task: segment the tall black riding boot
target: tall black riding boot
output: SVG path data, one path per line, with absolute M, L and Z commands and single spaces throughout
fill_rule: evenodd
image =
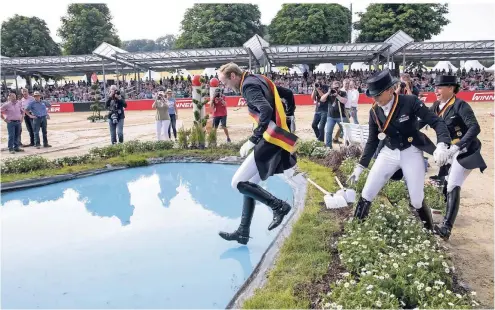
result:
M 420 209 L 417 209 L 417 212 L 420 219 L 423 223 L 425 228 L 428 230 L 432 230 L 433 228 L 433 222 L 431 210 L 426 204 L 424 200 L 423 199 L 422 206 Z
M 245 245 L 249 242 L 250 227 L 252 219 L 254 212 L 255 205 L 255 201 L 252 197 L 244 196 L 244 200 L 242 212 L 241 222 L 237 230 L 231 233 L 223 232 L 219 232 L 219 236 L 228 241 L 232 241 L 235 240 L 241 244 Z
M 461 189 L 458 185 L 452 191 L 447 194 L 447 205 L 446 214 L 441 227 L 435 225 L 434 230 L 439 236 L 445 240 L 448 240 L 450 236 L 459 208 L 460 200 L 460 193 Z
M 240 182 L 237 186 L 238 190 L 243 194 L 263 203 L 271 208 L 273 212 L 273 220 L 269 226 L 268 225 L 268 230 L 271 230 L 279 226 L 283 220 L 284 217 L 290 212 L 291 208 L 289 204 L 284 201 L 277 198 L 267 191 L 260 186 L 256 184 L 249 182 Z
M 361 220 L 362 220 L 368 216 L 371 203 L 372 202 L 368 201 L 362 197 L 359 200 L 354 213 L 354 218 Z

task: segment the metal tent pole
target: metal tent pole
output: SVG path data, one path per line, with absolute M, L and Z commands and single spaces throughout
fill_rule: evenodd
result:
M 104 98 L 106 102 L 107 99 L 107 95 L 106 84 L 106 80 L 105 65 L 103 60 L 102 59 L 102 64 L 103 76 L 104 92 Z

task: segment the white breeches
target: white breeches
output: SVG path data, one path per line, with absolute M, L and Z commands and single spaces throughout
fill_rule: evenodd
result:
M 231 186 L 237 191 L 237 186 L 239 182 L 244 182 L 248 181 L 257 184 L 261 181 L 256 164 L 254 156 L 254 151 L 252 151 L 247 157 L 238 169 L 234 175 L 232 179 Z
M 169 140 L 170 138 L 168 135 L 168 129 L 170 124 L 170 120 L 156 120 L 156 128 L 157 140 Z
M 412 146 L 400 152 L 398 149 L 392 150 L 385 146 L 380 152 L 369 174 L 362 192 L 362 197 L 370 202 L 374 199 L 385 184 L 397 170 L 402 169 L 407 186 L 412 206 L 416 209 L 421 208 L 424 197 L 424 185 L 425 173 L 423 152 L 414 146 Z
M 457 186 L 462 187 L 462 185 L 472 170 L 463 168 L 457 160 L 457 156 L 459 155 L 459 152 L 453 155 L 452 163 L 447 179 L 447 192 L 452 192 L 453 188 Z

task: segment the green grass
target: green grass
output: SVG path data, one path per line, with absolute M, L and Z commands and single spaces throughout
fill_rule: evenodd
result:
M 221 149 L 191 150 L 172 149 L 168 150 L 162 150 L 154 152 L 127 155 L 104 159 L 84 164 L 63 167 L 59 168 L 45 169 L 33 171 L 26 173 L 1 174 L 1 182 L 4 183 L 29 179 L 34 179 L 42 177 L 52 176 L 103 168 L 108 164 L 119 166 L 121 165 L 133 167 L 143 165 L 146 159 L 150 158 L 165 157 L 188 157 L 188 156 L 214 160 L 221 156 L 237 155 L 237 151 Z
M 329 247 L 329 240 L 333 234 L 339 230 L 339 223 L 330 212 L 323 212 L 320 204 L 323 200 L 323 194 L 309 183 L 304 210 L 297 222 L 294 224 L 292 233 L 286 240 L 281 249 L 274 268 L 270 273 L 266 284 L 263 288 L 257 289 L 254 295 L 244 303 L 243 308 L 251 309 L 272 308 L 309 308 L 311 303 L 309 296 L 296 292 L 295 288 L 304 287 L 322 278 L 326 273 L 332 258 Z M 336 187 L 331 170 L 306 159 L 299 159 L 298 164 L 299 169 L 306 172 L 311 179 L 329 191 L 334 191 Z

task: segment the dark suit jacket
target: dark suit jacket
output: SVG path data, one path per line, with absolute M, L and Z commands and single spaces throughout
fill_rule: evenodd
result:
M 389 127 L 385 130 L 386 138 L 384 144 L 391 149 L 398 149 L 403 150 L 413 145 L 422 150 L 430 154 L 434 152 L 435 146 L 424 134 L 419 131 L 418 124 L 418 117 L 432 127 L 437 132 L 437 143 L 442 142 L 449 145 L 451 141 L 447 127 L 443 120 L 425 106 L 423 102 L 413 95 L 399 95 L 397 108 L 394 112 Z M 378 105 L 374 105 L 370 110 L 369 123 L 369 136 L 362 156 L 359 163 L 367 168 L 379 144 L 378 134 L 380 133 L 373 111 L 374 110 L 381 128 L 383 128 L 386 121 L 386 117 L 383 111 Z

